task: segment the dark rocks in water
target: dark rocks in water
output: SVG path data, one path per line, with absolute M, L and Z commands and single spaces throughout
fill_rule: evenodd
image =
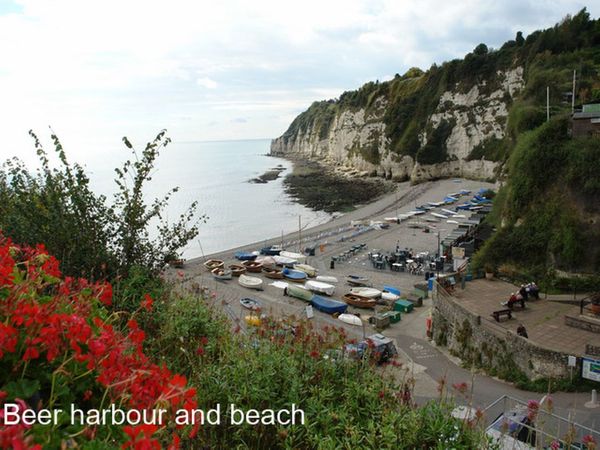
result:
M 282 172 L 286 170 L 283 166 L 279 165 L 279 166 L 270 169 L 263 174 L 258 177 L 249 180 L 250 183 L 264 184 L 274 180 L 278 178 Z
M 367 203 L 389 191 L 391 184 L 378 179 L 349 177 L 339 175 L 312 161 L 295 161 L 294 171 L 285 177 L 284 182 L 286 192 L 298 202 L 312 209 L 325 211 L 330 213 L 335 212 L 346 212 L 354 209 L 355 205 Z

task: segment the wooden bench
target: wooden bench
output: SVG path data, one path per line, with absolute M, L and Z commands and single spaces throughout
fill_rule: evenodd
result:
M 500 318 L 503 316 L 507 316 L 509 318 L 507 319 L 512 319 L 512 310 L 510 309 L 501 309 L 503 310 L 499 310 L 495 311 L 491 314 L 497 322 L 500 322 Z

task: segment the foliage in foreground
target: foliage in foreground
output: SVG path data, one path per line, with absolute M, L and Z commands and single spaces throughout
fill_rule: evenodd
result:
M 22 407 L 70 409 L 70 403 L 83 410 L 117 407 L 149 410 L 160 408 L 168 410 L 167 420 L 156 426 L 72 425 L 65 420 L 53 425 L 7 425 L 0 416 L 0 448 L 81 448 L 85 449 L 124 448 L 148 449 L 163 448 L 342 448 L 482 448 L 487 444 L 475 424 L 451 419 L 451 403 L 432 403 L 419 408 L 412 403 L 409 378 L 394 382 L 389 376 L 396 363 L 384 369 L 338 356 L 336 351 L 347 339 L 341 329 L 314 330 L 309 323 L 263 320 L 261 325 L 246 333 L 239 325 L 232 331 L 232 324 L 208 304 L 209 300 L 186 295 L 154 301 L 147 295 L 122 329 L 117 328 L 116 313 L 110 314 L 104 306 L 111 302 L 112 285 L 61 276 L 57 260 L 42 249 L 17 246 L 2 238 L 0 250 L 0 404 L 13 401 Z M 229 425 L 228 407 L 231 403 L 242 409 L 290 409 L 292 402 L 305 411 L 305 425 Z M 209 408 L 222 406 L 222 425 L 207 425 L 180 430 L 171 422 L 175 409 Z M 141 328 L 155 330 L 149 338 Z
M 20 415 L 27 409 L 60 409 L 64 411 L 57 423 L 28 425 L 23 422 L 7 425 L 7 418 L 0 414 L 0 449 L 47 448 L 80 448 L 99 449 L 120 447 L 152 449 L 159 448 L 161 440 L 171 448 L 178 448 L 179 432 L 167 421 L 153 425 L 102 425 L 70 423 L 71 405 L 84 411 L 107 408 L 112 404 L 119 408 L 151 411 L 157 408 L 166 409 L 169 418 L 179 409 L 191 410 L 196 407 L 196 391 L 187 387 L 186 378 L 154 363 L 144 351 L 145 334 L 136 320 L 143 310 L 151 310 L 153 301 L 148 295 L 143 299 L 137 314 L 131 315 L 124 330 L 114 327 L 115 316 L 108 313 L 105 307 L 112 301 L 112 286 L 107 283 L 91 283 L 85 280 L 61 276 L 56 259 L 48 254 L 41 245 L 35 248 L 14 246 L 11 241 L 0 236 L 0 403 L 18 403 Z
M 17 159 L 6 161 L 0 171 L 0 229 L 15 241 L 32 245 L 42 241 L 53 255 L 59 258 L 66 274 L 95 280 L 127 275 L 132 266 L 140 266 L 156 273 L 169 260 L 175 258 L 180 250 L 197 235 L 196 202 L 172 225 L 163 220 L 163 212 L 177 188 L 172 189 L 162 198 L 148 204 L 144 196 L 144 187 L 151 179 L 160 150 L 170 143 L 163 130 L 139 154 L 125 137 L 123 142 L 132 152 L 132 158 L 115 170 L 117 190 L 111 205 L 104 196 L 92 192 L 88 176 L 80 165 L 70 163 L 58 138 L 51 134 L 59 164 L 56 168 L 51 167 L 49 157 L 35 134 L 31 133 L 41 167 L 33 174 Z M 149 231 L 156 226 L 156 232 Z
M 200 302 L 191 296 L 167 303 L 156 320 L 164 324 L 150 344 L 158 358 L 168 362 L 170 367 L 185 375 L 198 390 L 200 407 L 204 409 L 233 404 L 242 409 L 289 409 L 293 403 L 305 412 L 306 422 L 304 426 L 258 425 L 231 425 L 226 418 L 221 425 L 200 427 L 199 434 L 202 443 L 217 448 L 417 448 L 483 448 L 488 444 L 475 422 L 465 423 L 451 418 L 452 405 L 450 401 L 433 402 L 421 407 L 415 406 L 411 397 L 412 381 L 407 371 L 394 360 L 388 366 L 378 367 L 366 360 L 358 361 L 343 356 L 339 350 L 349 339 L 342 328 L 328 327 L 317 329 L 308 321 L 292 317 L 285 319 L 263 318 L 259 326 L 246 328 L 243 320 L 236 319 L 232 325 L 210 303 L 218 300 Z

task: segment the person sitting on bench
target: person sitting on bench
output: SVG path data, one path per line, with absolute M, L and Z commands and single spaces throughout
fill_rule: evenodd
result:
M 522 284 L 519 290 L 519 293 L 526 302 L 528 299 L 528 292 L 526 288 L 525 284 Z
M 509 309 L 513 309 L 514 304 L 520 302 L 522 307 L 524 307 L 524 302 L 523 298 L 520 294 L 516 293 L 511 293 L 511 295 L 506 305 Z
M 528 294 L 532 296 L 532 298 L 539 299 L 539 288 L 536 284 L 535 282 L 530 282 L 526 287 Z

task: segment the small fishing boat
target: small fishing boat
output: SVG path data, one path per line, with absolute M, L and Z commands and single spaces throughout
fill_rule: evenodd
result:
M 285 257 L 289 258 L 294 259 L 298 262 L 302 263 L 306 260 L 306 256 L 300 253 L 291 252 L 287 251 L 280 251 L 279 256 Z
M 283 248 L 279 245 L 272 245 L 274 246 L 266 247 L 262 248 L 260 251 L 261 254 L 270 256 L 279 255 L 282 249 Z
M 284 295 L 286 295 L 300 299 L 305 301 L 310 302 L 313 296 L 312 292 L 302 287 L 290 284 L 284 290 Z
M 352 275 L 348 275 L 348 276 L 346 280 L 348 284 L 355 286 L 365 286 L 367 285 L 369 280 L 367 277 Z
M 234 253 L 235 258 L 241 261 L 250 261 L 256 259 L 257 255 L 257 254 L 249 252 L 245 252 L 239 251 Z
M 421 210 L 417 209 L 409 212 L 413 215 L 418 215 L 425 214 L 426 211 L 425 210 Z
M 258 256 L 254 261 L 258 263 L 262 263 L 264 269 L 265 266 L 266 267 L 273 268 L 277 265 L 275 259 L 271 256 Z
M 240 304 L 244 307 L 251 310 L 255 311 L 261 309 L 262 306 L 260 301 L 250 298 L 244 298 L 240 299 Z
M 243 261 L 242 265 L 246 268 L 247 272 L 257 273 L 261 272 L 263 267 L 262 263 L 257 262 L 248 260 L 244 261 Z
M 325 294 L 331 296 L 335 291 L 335 286 L 325 283 L 318 281 L 310 280 L 305 283 L 305 287 L 310 290 L 316 292 Z
M 263 266 L 262 270 L 264 274 L 267 278 L 276 279 L 283 279 L 284 277 L 281 271 L 281 270 L 274 269 L 267 267 Z
M 377 306 L 377 301 L 372 298 L 367 298 L 350 293 L 343 296 L 343 300 L 348 304 L 360 308 L 364 308 L 373 309 Z
M 316 295 L 314 295 L 311 300 L 311 305 L 318 310 L 329 314 L 340 313 L 345 313 L 347 309 L 348 305 L 346 303 L 331 299 L 326 298 Z
M 338 283 L 338 279 L 336 277 L 330 276 L 319 275 L 314 279 L 317 281 L 319 281 L 327 283 Z
M 283 276 L 288 279 L 295 282 L 301 282 L 305 281 L 308 277 L 306 273 L 298 270 L 288 269 L 290 268 L 284 268 L 282 271 Z
M 400 296 L 401 294 L 401 293 L 400 289 L 394 287 L 389 285 L 384 285 L 383 287 L 383 291 L 386 292 L 394 294 Z
M 313 267 L 309 265 L 305 264 L 295 264 L 293 267 L 294 269 L 299 270 L 306 273 L 309 277 L 315 277 L 317 272 L 317 270 Z
M 262 290 L 262 286 L 263 282 L 262 279 L 255 277 L 242 274 L 241 276 L 240 274 L 238 281 L 241 286 L 252 289 Z
M 355 288 L 351 288 L 350 293 L 354 295 L 358 295 L 362 297 L 369 298 L 376 298 L 381 296 L 382 292 L 379 290 L 374 288 L 368 287 L 353 287 Z
M 205 268 L 206 268 L 210 271 L 211 271 L 216 268 L 220 268 L 224 267 L 224 262 L 221 260 L 214 259 L 210 259 L 203 263 Z
M 211 272 L 214 278 L 218 280 L 231 280 L 232 278 L 232 270 L 219 267 L 215 268 Z
M 456 214 L 456 212 L 451 210 L 442 208 L 441 211 L 445 213 L 445 214 L 452 215 Z
M 438 218 L 443 219 L 448 219 L 448 216 L 440 213 L 432 212 L 431 215 Z
M 338 319 L 347 324 L 359 326 L 363 325 L 362 321 L 358 316 L 351 314 L 339 314 Z
M 385 304 L 390 303 L 395 301 L 399 299 L 400 297 L 399 295 L 389 292 L 382 292 L 381 297 L 381 298 Z
M 243 274 L 246 273 L 246 269 L 243 265 L 233 264 L 228 266 L 232 273 L 232 276 L 238 277 Z
M 299 262 L 295 259 L 279 255 L 276 255 L 272 257 L 275 261 L 277 265 L 284 266 L 292 267 L 295 264 Z

